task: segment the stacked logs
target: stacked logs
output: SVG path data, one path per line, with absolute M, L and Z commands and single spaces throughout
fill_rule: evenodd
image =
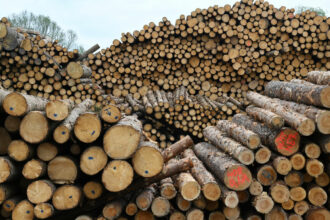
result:
M 1 89 L 0 93 L 1 115 L 2 121 L 0 129 L 1 140 L 0 149 L 0 168 L 1 172 L 0 183 L 1 217 L 14 219 L 53 218 L 72 209 L 81 212 L 80 206 L 90 205 L 100 196 L 105 203 L 112 193 L 123 192 L 127 195 L 140 188 L 187 170 L 191 167 L 191 159 L 175 159 L 176 155 L 193 145 L 192 139 L 188 136 L 169 146 L 164 150 L 159 147 L 157 142 L 151 141 L 143 134 L 142 123 L 136 116 L 130 116 L 122 115 L 119 109 L 114 105 L 107 105 L 99 111 L 95 111 L 93 100 L 87 99 L 75 106 L 70 100 L 58 100 L 50 101 L 42 98 Z M 172 163 L 168 162 L 172 158 Z
M 120 40 L 114 40 L 112 45 L 96 54 L 90 54 L 88 62 L 92 70 L 93 79 L 109 93 L 122 98 L 130 93 L 135 99 L 142 100 L 149 90 L 163 90 L 167 92 L 173 92 L 182 86 L 186 87 L 189 95 L 201 95 L 214 100 L 225 94 L 243 102 L 248 90 L 262 91 L 265 83 L 273 79 L 288 81 L 294 78 L 304 78 L 310 70 L 329 70 L 329 18 L 320 16 L 311 11 L 294 14 L 294 10 L 283 7 L 277 8 L 265 1 L 243 0 L 232 5 L 216 6 L 205 9 L 197 9 L 187 16 L 181 15 L 173 25 L 164 17 L 157 26 L 153 21 L 144 26 L 142 30 L 123 34 Z

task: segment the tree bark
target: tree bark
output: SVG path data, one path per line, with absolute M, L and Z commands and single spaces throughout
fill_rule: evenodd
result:
M 272 112 L 265 109 L 260 108 L 253 106 L 248 106 L 245 110 L 249 116 L 251 116 L 254 120 L 259 121 L 264 123 L 268 126 L 272 128 L 279 129 L 283 127 L 284 125 L 284 119 L 280 116 Z

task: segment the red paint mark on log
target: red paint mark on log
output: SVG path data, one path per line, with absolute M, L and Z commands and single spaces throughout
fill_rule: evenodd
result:
M 281 131 L 279 135 L 276 137 L 275 141 L 276 145 L 279 150 L 284 150 L 290 152 L 292 152 L 293 149 L 292 148 L 296 145 L 296 141 L 297 139 L 298 133 L 290 134 L 288 135 L 283 132 L 285 131 Z
M 242 184 L 246 182 L 250 181 L 247 175 L 243 172 L 242 167 L 237 167 L 239 168 L 234 169 L 227 173 L 227 176 L 229 180 L 229 186 L 233 188 L 237 188 Z

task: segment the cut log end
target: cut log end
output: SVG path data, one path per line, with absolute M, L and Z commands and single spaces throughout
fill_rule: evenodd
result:
M 250 194 L 256 196 L 261 194 L 263 191 L 263 187 L 261 183 L 256 180 L 253 180 L 249 188 L 249 192 L 252 193 Z
M 55 101 L 49 101 L 46 105 L 45 111 L 46 113 L 47 118 L 48 118 L 54 121 L 61 121 L 68 117 L 69 113 L 69 107 L 65 102 L 57 100 L 53 100 Z
M 33 159 L 29 161 L 28 161 L 24 166 L 22 170 L 22 175 L 27 179 L 34 179 L 38 178 L 44 174 L 46 169 L 46 164 L 39 160 Z
M 187 220 L 193 220 L 204 219 L 204 212 L 202 210 L 194 208 L 194 209 L 191 210 L 187 212 L 186 217 Z
M 74 133 L 77 138 L 81 141 L 85 143 L 91 143 L 95 141 L 100 135 L 102 127 L 101 122 L 97 114 L 91 113 L 85 113 L 81 115 L 80 115 L 76 121 L 74 127 Z
M 226 219 L 223 213 L 219 211 L 214 211 L 216 212 L 211 212 L 209 215 L 209 216 L 208 220 L 224 220 Z
M 282 208 L 275 206 L 270 212 L 266 214 L 265 219 L 266 220 L 274 220 L 272 219 L 281 220 L 287 220 L 287 214 Z
M 309 190 L 308 195 L 308 199 L 313 205 L 318 206 L 323 206 L 327 201 L 328 197 L 326 192 L 323 188 L 316 186 Z
M 88 175 L 94 175 L 101 171 L 106 165 L 108 160 L 108 158 L 106 154 L 101 147 L 94 146 L 85 150 L 81 156 L 80 161 L 80 167 L 83 172 Z
M 237 206 L 239 202 L 239 200 L 236 192 L 230 191 L 226 194 L 225 200 L 224 198 L 224 203 L 227 207 L 232 208 L 238 207 Z
M 202 188 L 203 196 L 204 194 L 205 198 L 211 201 L 215 201 L 219 199 L 221 195 L 221 190 L 218 184 L 210 182 L 210 183 L 205 184 Z
M 198 197 L 200 193 L 200 185 L 195 181 L 189 181 L 191 182 L 186 182 L 182 187 L 180 191 L 180 192 L 184 199 L 186 199 L 188 201 L 192 201 Z
M 255 149 L 259 146 L 261 142 L 259 136 L 255 134 L 256 135 L 250 135 L 248 140 L 248 144 L 249 148 L 254 149 Z
M 117 192 L 123 190 L 129 186 L 133 180 L 133 178 L 134 172 L 132 167 L 128 162 L 120 160 L 112 160 L 104 169 L 102 175 L 102 181 L 106 189 L 112 192 Z
M 296 170 L 300 170 L 304 168 L 305 166 L 306 159 L 305 158 L 301 153 L 297 153 L 293 155 L 292 156 L 290 159 L 291 165 L 292 163 L 292 168 Z
M 20 219 L 29 220 L 33 220 L 34 218 L 34 208 L 32 204 L 26 200 L 22 200 L 24 201 L 19 202 L 15 207 L 12 213 L 12 219 L 15 220 L 22 220 Z
M 257 211 L 264 214 L 269 213 L 272 209 L 274 205 L 274 203 L 272 199 L 266 194 L 268 193 L 263 192 L 263 193 L 255 198 L 254 202 L 254 206 Z
M 79 188 L 75 186 L 71 185 L 66 185 L 59 187 L 54 193 L 52 199 L 52 203 L 57 210 L 66 210 L 75 208 L 80 202 L 82 198 L 82 194 Z
M 56 157 L 58 150 L 56 146 L 50 143 L 46 142 L 45 142 L 41 144 L 37 147 L 37 154 L 38 158 L 44 161 L 49 161 Z
M 43 180 L 39 180 L 31 183 L 27 188 L 27 197 L 31 203 L 36 204 L 46 202 L 51 199 L 52 196 L 55 189 L 55 186 L 49 181 Z
M 41 204 L 37 204 L 34 208 L 34 213 L 35 217 L 37 217 L 39 219 L 46 219 L 50 217 L 54 214 L 54 209 L 52 205 L 48 203 L 39 203 Z
M 283 184 L 277 184 L 275 183 L 271 188 L 271 196 L 275 202 L 279 203 L 283 203 L 288 201 L 290 196 L 290 194 L 289 190 L 287 186 Z
M 299 133 L 305 136 L 309 136 L 313 134 L 315 130 L 315 125 L 314 121 L 308 118 L 307 119 L 301 122 L 297 129 Z
M 138 208 L 134 202 L 129 202 L 131 203 L 127 204 L 125 211 L 128 216 L 133 216 L 137 213 L 138 209 Z
M 288 128 L 284 128 L 276 137 L 275 140 L 275 144 L 277 149 L 282 155 L 289 156 L 297 152 L 299 148 L 300 140 L 300 135 L 294 130 Z
M 108 105 L 104 107 L 103 107 L 100 114 L 103 121 L 107 122 L 108 123 L 114 123 L 118 122 L 121 118 L 121 113 L 118 107 L 117 107 L 113 105 Z
M 93 181 L 89 181 L 84 185 L 83 190 L 84 195 L 89 199 L 96 199 L 100 197 L 103 192 L 103 187 L 101 183 Z
M 23 119 L 20 125 L 20 134 L 21 136 L 26 142 L 34 144 L 39 143 L 45 139 L 48 133 L 49 127 L 48 122 L 46 118 L 43 113 L 36 111 L 32 111 L 27 114 Z
M 8 149 L 8 153 L 10 157 L 16 161 L 22 161 L 26 160 L 29 156 L 31 152 L 29 147 L 24 141 L 20 140 L 14 140 L 9 144 Z
M 226 174 L 224 178 L 224 182 L 227 187 L 231 189 L 239 191 L 247 189 L 250 185 L 252 180 L 252 176 L 250 170 L 244 166 L 240 165 L 234 165 L 232 166 L 226 170 Z
M 271 151 L 266 147 L 261 147 L 261 148 L 257 150 L 255 154 L 255 158 L 256 162 L 260 164 L 264 164 L 268 162 L 270 159 L 271 155 Z
M 53 137 L 56 142 L 60 144 L 66 143 L 69 139 L 70 137 L 70 133 L 69 129 L 65 126 L 63 125 L 58 126 L 56 129 L 55 129 L 53 133 Z
M 12 175 L 12 167 L 11 162 L 7 159 L 3 157 L 0 157 L 0 183 L 6 182 L 8 178 Z
M 317 127 L 320 132 L 324 134 L 330 134 L 330 111 L 322 111 L 317 115 L 316 120 Z
M 152 213 L 157 217 L 163 217 L 169 214 L 170 210 L 170 205 L 171 207 L 169 200 L 165 199 L 167 198 L 160 197 L 158 197 L 154 199 L 151 206 Z
M 57 156 L 59 157 L 56 157 L 48 163 L 47 170 L 48 175 L 49 177 L 54 183 L 59 184 L 66 184 L 73 183 L 76 179 L 78 174 L 78 170 L 76 165 L 70 158 L 62 156 Z
M 268 186 L 272 184 L 276 181 L 277 177 L 277 173 L 272 166 L 268 165 L 264 165 L 264 166 L 260 168 L 257 174 L 257 178 L 260 183 L 265 186 Z
M 329 108 L 330 108 L 330 87 L 326 87 L 323 89 L 322 90 L 320 94 L 320 101 L 324 107 Z
M 317 177 L 322 174 L 324 170 L 324 166 L 323 163 L 318 160 L 314 159 L 310 160 L 309 160 L 306 165 L 306 170 L 309 175 L 313 177 Z
M 308 220 L 326 220 L 330 219 L 330 214 L 329 210 L 328 210 L 325 208 L 319 208 L 312 210 L 306 214 L 306 215 L 305 219 Z
M 8 94 L 5 98 L 2 105 L 6 113 L 13 116 L 20 116 L 24 115 L 27 111 L 28 109 L 28 105 L 26 100 L 22 94 L 15 92 L 12 93 Z
M 253 151 L 247 149 L 247 150 L 241 152 L 239 156 L 239 160 L 242 164 L 247 165 L 251 165 L 253 163 L 254 159 L 254 155 Z

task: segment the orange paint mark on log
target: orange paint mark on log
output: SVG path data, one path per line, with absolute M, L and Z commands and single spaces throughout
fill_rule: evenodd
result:
M 283 132 L 285 131 L 281 131 L 280 133 L 275 140 L 276 145 L 279 150 L 284 150 L 290 152 L 292 152 L 293 149 L 292 148 L 296 145 L 296 141 L 298 136 L 298 133 L 290 134 L 288 135 Z
M 237 167 L 239 168 L 234 169 L 227 173 L 227 176 L 229 180 L 229 186 L 233 188 L 237 188 L 242 184 L 248 181 L 250 181 L 247 175 L 243 172 L 242 167 Z

